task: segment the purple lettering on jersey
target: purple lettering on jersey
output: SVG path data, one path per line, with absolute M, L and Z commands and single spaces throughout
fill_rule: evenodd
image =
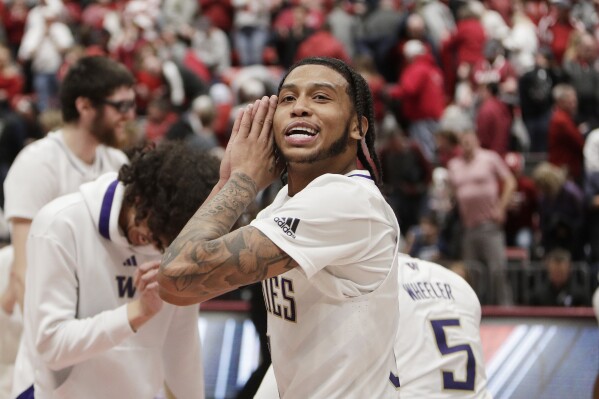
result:
M 421 299 L 420 296 L 420 292 L 418 288 L 415 285 L 411 284 L 403 284 L 404 289 L 408 294 L 412 300 L 417 300 Z
M 448 299 L 450 299 L 455 300 L 455 299 L 452 294 L 452 290 L 450 284 L 445 284 L 445 289 L 447 293 Z
M 415 270 L 419 270 L 418 264 L 415 262 L 407 262 L 405 263 L 410 269 Z
M 416 284 L 419 288 L 422 295 L 424 299 L 428 299 L 429 298 L 424 291 L 423 284 L 422 282 L 417 282 Z
M 437 290 L 438 288 L 439 292 L 438 296 L 444 299 L 450 299 L 446 296 L 441 282 L 437 282 L 435 283 Z
M 452 291 L 451 285 L 446 283 L 436 282 L 432 283 L 427 281 L 422 282 L 415 282 L 402 284 L 403 289 L 404 289 L 413 301 L 427 299 L 438 299 L 455 300 Z
M 437 297 L 441 299 L 445 299 L 445 297 L 443 291 L 440 287 L 439 282 L 435 283 L 437 284 L 431 283 L 431 288 Z
M 269 285 L 268 280 L 264 280 L 263 282 L 262 280 L 262 289 L 266 310 L 266 311 L 271 312 L 272 312 L 272 307 L 270 303 Z
M 281 315 L 281 307 L 278 303 L 278 294 L 279 282 L 277 276 L 275 276 L 269 280 L 270 284 L 270 294 L 271 298 L 272 310 L 273 314 L 280 317 Z
M 427 291 L 430 298 L 434 297 L 432 296 L 436 296 L 438 297 L 437 293 L 434 290 L 432 286 L 429 282 L 425 282 L 423 283 Z
M 117 185 L 118 185 L 118 180 L 116 180 L 109 185 L 102 202 L 100 214 L 99 219 L 99 231 L 102 236 L 107 239 L 110 239 L 109 232 L 110 213 Z

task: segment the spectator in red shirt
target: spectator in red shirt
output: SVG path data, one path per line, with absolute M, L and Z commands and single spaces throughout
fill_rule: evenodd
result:
M 409 64 L 399 78 L 399 84 L 392 86 L 388 93 L 391 99 L 400 100 L 401 114 L 408 126 L 409 136 L 419 144 L 425 156 L 429 162 L 434 163 L 436 156 L 436 145 L 434 136 L 439 126 L 439 122 L 446 105 L 443 76 L 441 71 L 438 67 L 422 42 L 417 40 L 409 40 L 404 47 L 404 56 Z
M 8 47 L 0 44 L 0 114 L 1 114 L 9 110 L 13 101 L 18 94 L 22 93 L 24 82 L 24 78 L 20 70 L 14 62 Z
M 501 42 L 495 39 L 491 39 L 485 43 L 484 54 L 484 60 L 480 61 L 473 65 L 471 76 L 473 87 L 493 83 L 498 84 L 499 91 L 498 96 L 504 101 L 508 101 L 517 97 L 518 84 L 516 71 L 511 63 L 505 56 L 505 49 Z
M 549 124 L 548 145 L 548 161 L 554 165 L 562 167 L 566 169 L 569 177 L 580 185 L 582 181 L 582 170 L 584 138 L 575 122 L 575 118 L 578 102 L 575 89 L 571 85 L 565 84 L 559 84 L 554 87 L 553 93 L 555 104 L 554 110 Z
M 148 104 L 146 120 L 144 131 L 146 139 L 151 142 L 158 143 L 162 140 L 169 129 L 178 119 L 178 115 L 173 111 L 169 101 L 163 98 L 158 98 L 153 100 Z
M 469 3 L 464 3 L 458 10 L 458 16 L 456 25 L 456 29 L 447 39 L 442 42 L 441 57 L 445 74 L 446 88 L 448 94 L 452 96 L 457 79 L 463 80 L 469 78 L 473 65 L 480 61 L 484 60 L 483 50 L 486 39 L 484 28 L 480 20 L 480 17 Z
M 233 8 L 231 0 L 198 0 L 199 6 L 200 4 L 201 13 L 204 17 L 208 18 L 212 21 L 213 25 L 226 32 L 230 32 L 232 28 L 233 14 Z
M 563 58 L 569 43 L 571 34 L 575 31 L 575 27 L 570 17 L 571 0 L 550 0 L 550 13 L 539 21 L 538 27 L 539 31 L 539 37 L 542 45 L 549 45 L 559 66 L 562 64 Z
M 284 68 L 289 68 L 293 63 L 297 50 L 303 41 L 315 31 L 308 25 L 308 8 L 300 4 L 292 7 L 292 26 L 288 28 L 287 24 L 273 24 L 271 41 L 270 43 L 274 48 L 278 58 L 277 63 Z
M 481 147 L 487 149 L 494 151 L 502 156 L 509 150 L 510 134 L 512 122 L 512 116 L 507 105 L 498 99 L 499 87 L 497 83 L 491 83 L 479 86 L 479 93 L 482 101 L 479 107 L 476 119 L 476 127 Z
M 505 225 L 506 242 L 507 246 L 516 246 L 530 251 L 532 248 L 533 236 L 538 227 L 538 192 L 533 180 L 529 177 L 523 174 L 524 166 L 524 157 L 521 153 L 509 152 L 503 157 L 506 163 L 514 175 L 517 186 L 508 204 Z
M 12 53 L 13 57 L 16 57 L 21 42 L 24 34 L 25 24 L 29 10 L 25 0 L 14 0 L 13 2 L 6 4 L 6 8 L 2 15 L 2 21 L 6 35 L 6 39 Z
M 342 42 L 341 42 L 332 34 L 328 23 L 324 23 L 322 27 L 304 40 L 299 46 L 295 55 L 295 61 L 298 61 L 304 58 L 311 57 L 328 57 L 340 59 L 347 63 L 351 63 L 351 60 Z
M 364 77 L 369 87 L 372 94 L 374 106 L 374 116 L 375 120 L 379 126 L 382 124 L 387 111 L 387 106 L 385 102 L 385 89 L 387 84 L 383 76 L 376 68 L 373 58 L 368 55 L 365 54 L 354 57 L 353 62 L 355 70 Z

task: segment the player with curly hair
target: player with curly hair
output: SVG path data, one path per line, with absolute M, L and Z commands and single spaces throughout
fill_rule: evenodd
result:
M 32 223 L 27 250 L 28 264 L 26 283 L 24 333 L 17 358 L 12 397 L 57 397 L 154 398 L 164 382 L 178 398 L 204 398 L 197 306 L 177 307 L 163 303 L 158 294 L 156 276 L 162 249 L 169 245 L 198 207 L 207 197 L 218 180 L 218 160 L 202 151 L 187 147 L 182 143 L 166 142 L 155 148 L 147 148 L 134 154 L 130 164 L 122 167 L 119 174 L 109 173 L 81 186 L 78 192 L 58 198 L 42 208 Z

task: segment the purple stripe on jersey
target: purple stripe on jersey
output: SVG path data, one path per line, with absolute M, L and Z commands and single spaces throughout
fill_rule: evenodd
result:
M 29 388 L 20 394 L 19 395 L 16 399 L 34 399 L 34 387 L 32 384 Z
M 398 376 L 397 376 L 392 372 L 390 372 L 389 379 L 389 380 L 396 389 L 399 388 L 400 388 L 400 381 Z
M 366 178 L 372 180 L 373 180 L 371 176 L 362 174 L 353 174 L 348 176 L 349 177 L 361 177 Z
M 116 180 L 110 184 L 104 196 L 102 203 L 99 220 L 99 231 L 102 236 L 107 239 L 110 239 L 109 234 L 109 229 L 110 213 L 118 181 Z

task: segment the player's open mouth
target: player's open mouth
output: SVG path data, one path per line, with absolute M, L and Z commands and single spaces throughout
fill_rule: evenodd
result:
M 315 136 L 318 132 L 316 129 L 312 129 L 304 127 L 297 127 L 299 128 L 294 128 L 286 132 L 286 136 L 306 136 L 311 137 Z
M 288 125 L 285 131 L 285 136 L 299 139 L 302 138 L 311 138 L 315 136 L 319 133 L 319 129 L 315 126 L 309 123 L 302 121 L 298 121 L 292 123 Z

